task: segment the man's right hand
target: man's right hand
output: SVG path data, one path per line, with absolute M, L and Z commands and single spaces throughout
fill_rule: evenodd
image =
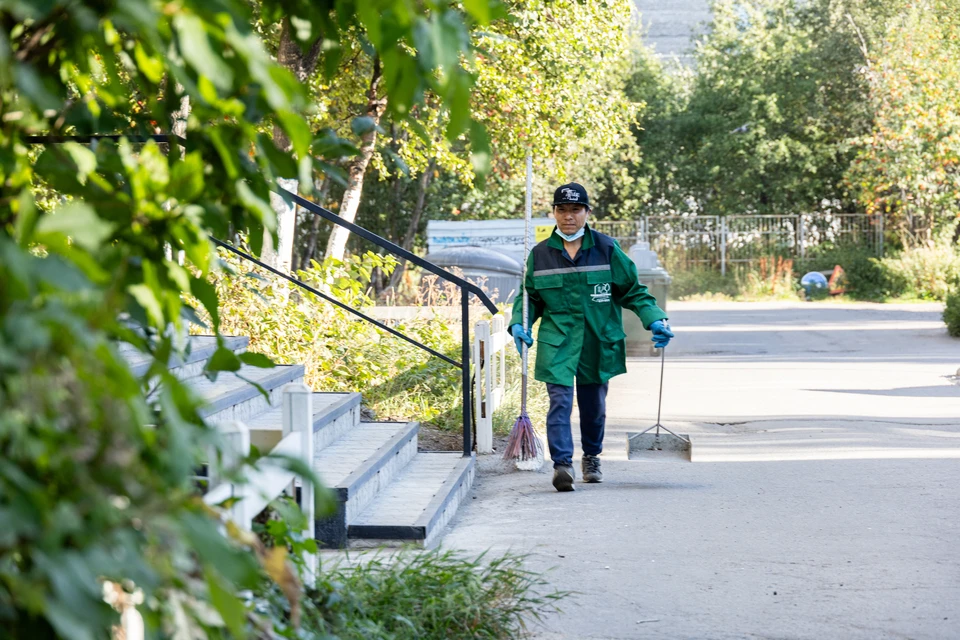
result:
M 524 328 L 522 324 L 518 323 L 511 326 L 510 331 L 514 339 L 516 347 L 521 356 L 523 352 L 522 347 L 522 343 L 526 343 L 527 347 L 532 346 L 533 340 L 528 331 Z

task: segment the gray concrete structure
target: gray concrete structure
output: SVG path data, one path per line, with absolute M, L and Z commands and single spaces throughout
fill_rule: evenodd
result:
M 555 493 L 545 472 L 480 475 L 473 500 L 443 544 L 471 552 L 512 550 L 529 554 L 528 565 L 556 587 L 577 592 L 537 630 L 539 639 L 718 639 L 767 638 L 799 640 L 905 638 L 935 640 L 960 637 L 960 384 L 960 340 L 947 337 L 938 305 L 674 303 L 669 314 L 678 337 L 668 349 L 662 423 L 689 435 L 709 462 L 626 460 L 625 432 L 641 430 L 655 421 L 659 359 L 631 359 L 628 373 L 613 380 L 609 396 L 603 485 L 579 485 L 573 494 Z
M 669 59 L 675 57 L 685 64 L 692 64 L 690 53 L 693 44 L 692 37 L 694 30 L 700 28 L 701 24 L 709 20 L 711 14 L 708 0 L 679 0 L 666 2 L 653 0 L 635 0 L 636 6 L 640 13 L 643 27 L 643 42 L 653 48 L 662 57 Z

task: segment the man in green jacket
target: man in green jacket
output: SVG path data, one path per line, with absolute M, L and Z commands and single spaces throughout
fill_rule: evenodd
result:
M 605 422 L 605 402 L 609 379 L 625 372 L 625 334 L 622 324 L 621 307 L 639 315 L 642 325 L 652 332 L 655 346 L 664 348 L 673 336 L 665 314 L 643 284 L 639 284 L 635 265 L 614 239 L 590 228 L 586 223 L 590 208 L 587 191 L 579 184 L 570 182 L 555 191 L 553 210 L 556 226 L 549 238 L 536 245 L 528 257 L 523 289 L 528 293 L 530 306 L 529 327 L 522 326 L 522 295 L 515 298 L 510 329 L 519 350 L 522 342 L 532 346 L 531 327 L 540 318 L 535 378 L 547 384 L 550 406 L 547 418 L 547 439 L 554 470 L 553 484 L 558 491 L 574 491 L 573 445 L 571 423 L 575 381 L 580 415 L 583 482 L 602 482 L 599 455 L 602 450 Z

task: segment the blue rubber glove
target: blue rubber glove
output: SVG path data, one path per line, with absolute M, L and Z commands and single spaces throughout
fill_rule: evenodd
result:
M 533 345 L 533 340 L 528 331 L 523 328 L 522 324 L 518 323 L 511 326 L 510 332 L 514 338 L 515 344 L 518 351 L 522 355 L 522 343 L 526 343 L 528 347 Z
M 667 346 L 674 334 L 665 320 L 657 320 L 650 324 L 649 330 L 653 333 L 652 340 L 656 348 L 662 348 Z

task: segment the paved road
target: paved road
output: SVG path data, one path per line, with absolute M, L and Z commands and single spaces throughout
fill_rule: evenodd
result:
M 693 435 L 695 461 L 626 459 L 625 433 L 653 423 L 660 361 L 638 358 L 611 386 L 604 469 L 608 481 L 561 495 L 553 491 L 547 474 L 481 475 L 472 500 L 442 544 L 472 552 L 509 549 L 530 554 L 529 567 L 543 572 L 555 587 L 581 592 L 537 629 L 542 639 L 663 638 L 810 638 L 960 638 L 960 387 L 952 377 L 960 366 L 960 341 L 947 337 L 935 305 L 740 304 L 692 303 L 671 306 L 671 320 L 679 335 L 668 354 L 664 400 L 664 424 Z

